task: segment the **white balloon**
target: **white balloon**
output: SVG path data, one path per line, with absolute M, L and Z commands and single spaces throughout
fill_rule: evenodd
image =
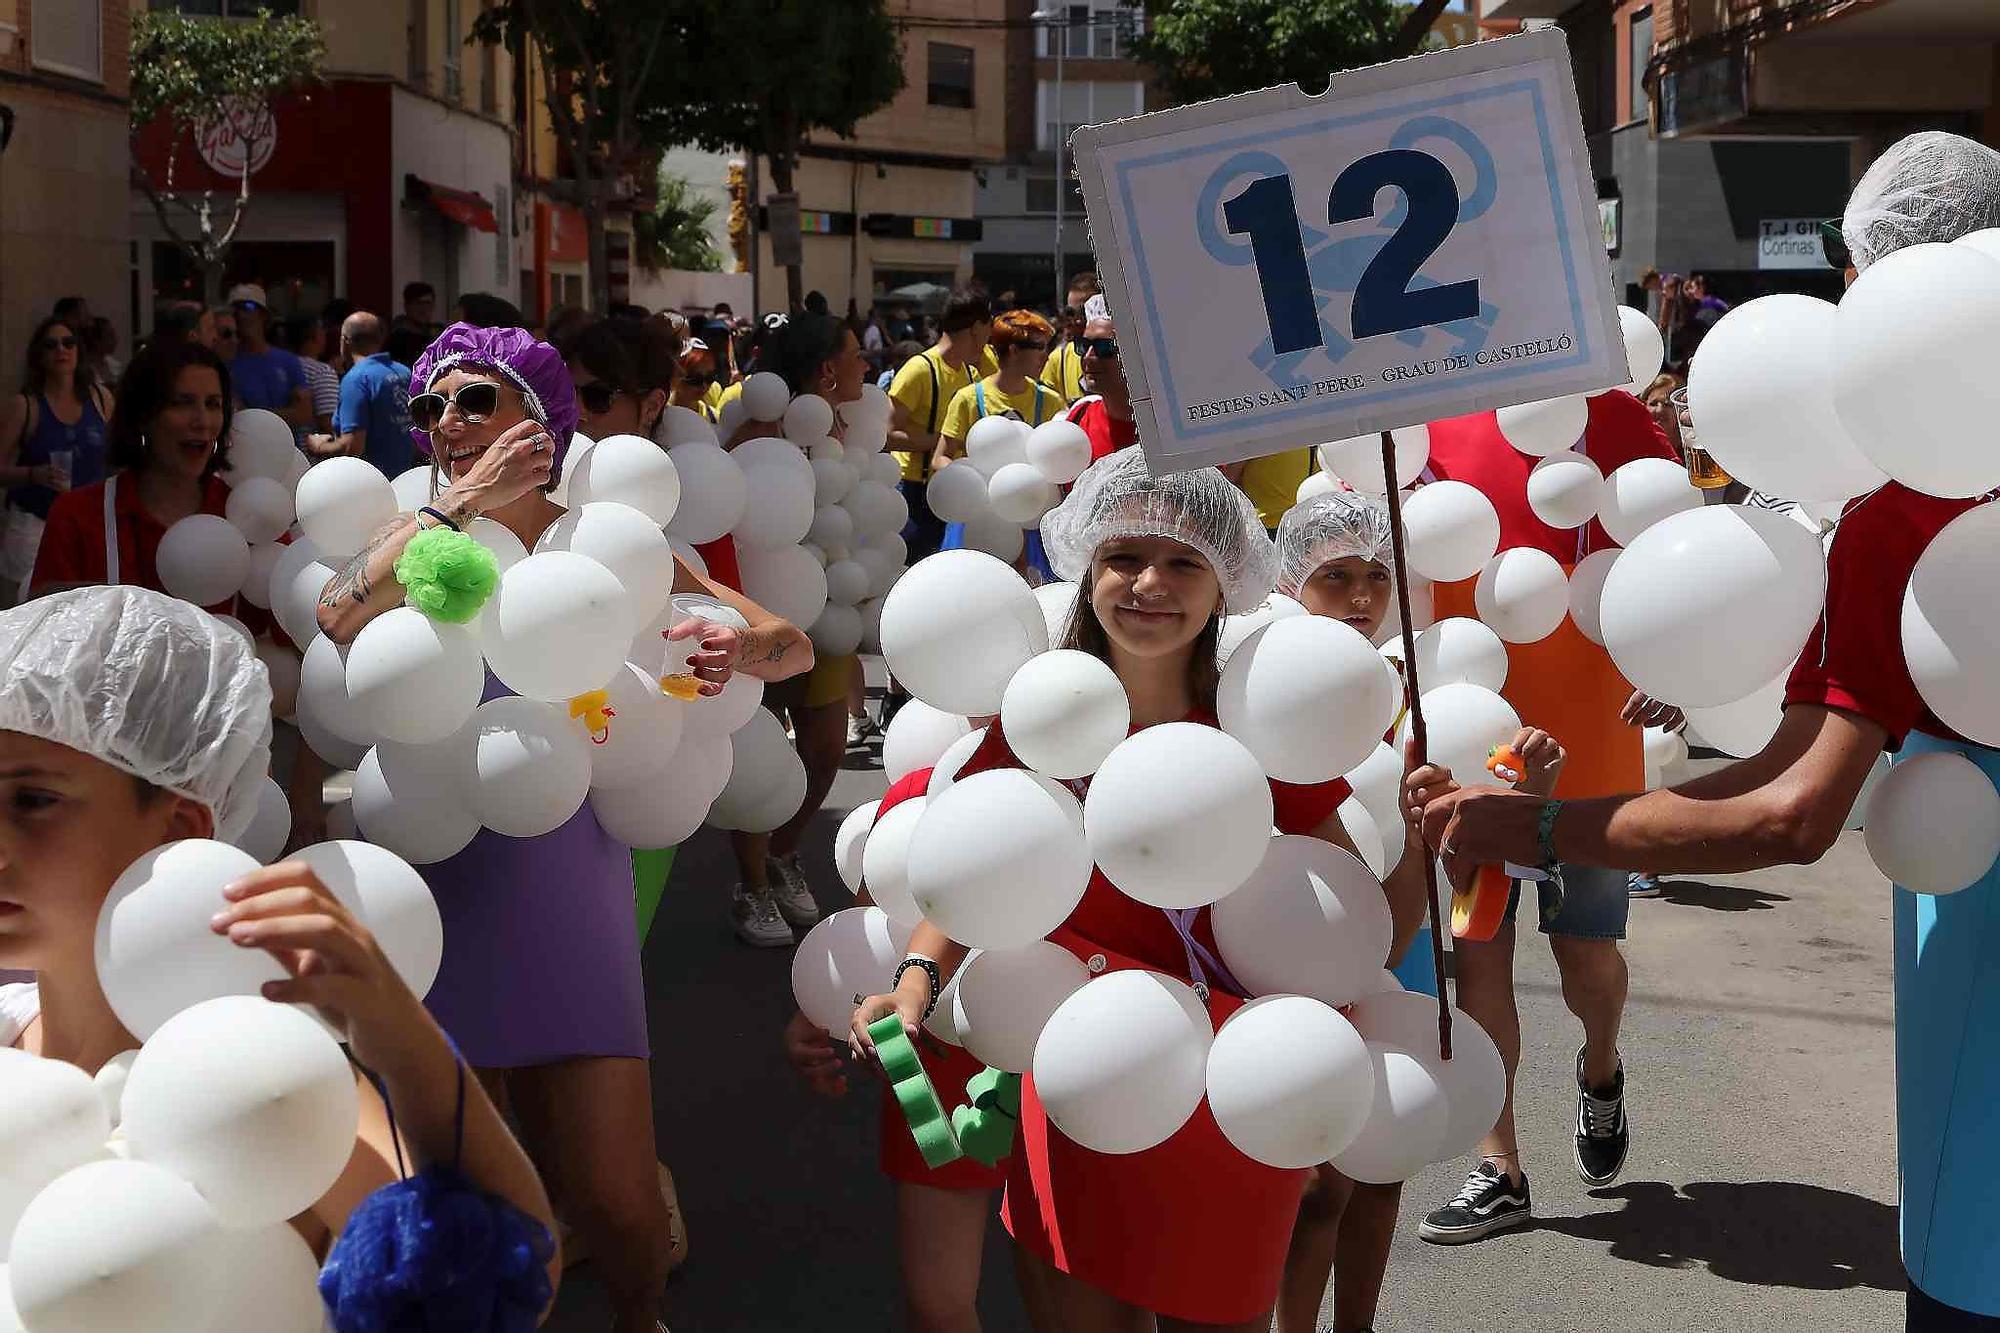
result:
M 272 542 L 250 547 L 245 562 L 243 579 L 237 591 L 249 604 L 262 608 L 269 608 L 272 577 L 286 549 L 282 543 Z
M 137 1049 L 131 1049 L 114 1056 L 104 1064 L 92 1078 L 93 1088 L 103 1105 L 112 1126 L 117 1126 L 121 1119 L 123 1094 L 128 1081 L 131 1068 L 138 1054 Z M 107 1146 L 100 1141 L 99 1148 Z
M 1437 998 L 1426 994 L 1403 991 L 1400 987 L 1357 999 L 1349 1017 L 1363 1039 L 1412 1054 L 1444 1088 L 1450 1110 L 1449 1125 L 1441 1144 L 1433 1150 L 1433 1160 L 1449 1160 L 1471 1151 L 1498 1120 L 1506 1095 L 1506 1072 L 1499 1050 L 1482 1026 L 1455 1006 L 1451 1007 L 1453 1059 L 1446 1061 L 1440 1057 Z
M 439 745 L 418 746 L 384 742 L 371 749 L 356 767 L 352 784 L 352 810 L 360 835 L 415 865 L 438 863 L 460 852 L 477 834 L 481 823 L 472 808 L 466 780 L 472 769 L 473 740 L 467 731 Z
M 1335 1168 L 1351 1179 L 1372 1184 L 1388 1184 L 1408 1178 L 1430 1162 L 1451 1133 L 1450 1100 L 1438 1077 L 1412 1053 L 1380 1043 L 1368 1042 L 1367 1049 L 1374 1078 L 1374 1093 L 1368 1117 L 1359 1135 L 1332 1161 Z
M 1656 727 L 1646 727 L 1643 734 L 1643 746 L 1647 789 L 1657 789 L 1671 784 L 1670 775 L 1686 762 L 1689 756 L 1689 745 L 1680 733 Z
M 1916 243 L 1879 258 L 1847 290 L 1835 312 L 1828 377 L 1835 411 L 1860 452 L 1890 477 L 1923 494 L 1952 498 L 1976 497 L 2000 484 L 2000 458 L 1983 443 L 1986 426 L 2000 414 L 2000 380 L 1989 372 L 2000 352 L 2000 262 L 1972 246 Z
M 2000 794 L 1980 766 L 1958 752 L 1931 752 L 1897 760 L 1873 794 L 1864 836 L 1869 854 L 1883 874 L 1898 885 L 1917 893 L 1943 895 L 1962 891 L 1983 879 L 2000 856 Z
M 834 861 L 837 873 L 850 892 L 859 893 L 863 880 L 863 860 L 866 844 L 880 806 L 880 800 L 865 803 L 854 808 L 843 820 L 836 833 L 834 844 Z
M 715 428 L 700 412 L 682 406 L 670 404 L 657 422 L 654 431 L 655 442 L 670 448 L 689 442 L 717 443 Z
M 853 518 L 857 534 L 872 540 L 878 540 L 900 532 L 908 521 L 909 515 L 908 503 L 892 483 L 881 480 L 869 480 L 857 484 L 843 502 Z
M 775 714 L 762 709 L 730 736 L 732 759 L 730 774 L 711 811 L 711 821 L 722 827 L 738 827 L 787 789 L 792 770 L 801 766 L 798 757 Z
M 1091 855 L 1084 838 L 1084 822 L 1074 796 L 1057 781 L 1016 769 L 983 772 L 960 778 L 930 801 L 910 841 L 907 857 L 909 893 L 921 915 L 961 944 L 986 949 L 1015 948 L 1039 939 L 1061 924 L 1080 901 L 1091 876 Z M 883 830 L 878 824 L 871 850 Z
M 1512 742 L 1521 729 L 1521 720 L 1512 706 L 1497 693 L 1472 684 L 1451 684 L 1423 692 L 1422 704 L 1428 727 L 1428 762 L 1448 768 L 1460 786 L 1506 786 L 1486 766 L 1493 748 Z M 1399 748 L 1407 744 L 1411 733 L 1410 720 L 1406 717 L 1397 737 Z
M 815 502 L 821 509 L 838 504 L 852 488 L 855 483 L 853 472 L 840 461 L 824 458 L 815 458 L 812 462 L 815 486 Z
M 2000 669 L 2000 627 L 1996 627 L 1992 601 L 2000 567 L 1994 537 L 2000 506 L 1980 505 L 1958 516 L 1937 533 L 1916 563 L 1901 606 L 1902 654 L 1921 697 L 1938 718 L 1961 735 L 1986 745 L 2000 744 L 2000 700 L 1992 686 Z
M 1665 362 L 1665 343 L 1660 329 L 1645 311 L 1622 305 L 1618 308 L 1623 339 L 1631 380 L 1622 388 L 1635 396 L 1642 396 L 1647 388 L 1659 374 Z
M 1339 1006 L 1372 991 L 1391 947 L 1393 926 L 1380 881 L 1358 857 L 1335 845 L 1302 834 L 1267 837 L 1264 859 L 1242 887 L 1218 901 L 1210 914 L 1218 947 L 1230 970 L 1254 994 L 1300 993 Z
M 1518 547 L 1498 553 L 1481 571 L 1475 589 L 1475 605 L 1480 619 L 1502 639 L 1514 643 L 1532 643 L 1547 637 L 1560 627 L 1568 612 L 1569 590 L 1561 563 L 1540 548 Z
M 829 602 L 844 607 L 855 607 L 868 596 L 871 581 L 868 569 L 859 559 L 850 558 L 829 563 L 826 572 Z
M 925 491 L 926 501 L 935 516 L 942 521 L 967 523 L 986 517 L 991 513 L 986 477 L 974 466 L 947 466 L 934 473 Z
M 727 736 L 714 738 L 685 737 L 675 750 L 661 780 L 610 788 L 593 788 L 589 797 L 593 813 L 603 830 L 615 840 L 638 850 L 678 846 L 706 823 L 713 802 L 728 781 L 734 756 Z
M 1085 822 L 1091 855 L 1110 882 L 1129 896 L 1155 907 L 1186 909 L 1205 905 L 1237 889 L 1256 871 L 1264 856 L 1275 809 L 1268 781 L 1256 757 L 1236 739 L 1216 729 L 1192 723 L 1171 723 L 1146 728 L 1119 744 L 1100 766 L 1086 798 Z
M 881 645 L 890 671 L 913 695 L 945 711 L 972 717 L 997 714 L 1006 683 L 1025 661 L 1048 648 L 1046 621 L 1032 591 L 1013 568 L 978 551 L 954 550 L 931 556 L 912 568 L 885 597 L 881 621 Z
M 1341 480 L 1332 474 L 1324 471 L 1315 471 L 1307 476 L 1296 489 L 1294 497 L 1295 504 L 1303 504 L 1320 496 L 1337 493 L 1343 489 Z
M 591 775 L 589 745 L 561 709 L 527 697 L 496 697 L 478 707 L 468 725 L 473 737 L 470 805 L 483 826 L 509 837 L 535 838 L 559 828 L 577 813 L 588 793 Z
M 744 548 L 737 553 L 744 595 L 791 624 L 802 627 L 810 626 L 826 607 L 828 591 L 825 569 L 810 554 L 795 544 L 768 549 Z
M 960 967 L 955 977 L 954 1026 L 962 1046 L 986 1065 L 1011 1073 L 1025 1073 L 1032 1067 L 1037 1040 L 1053 1012 L 1091 978 L 1086 966 L 1067 950 L 1044 939 L 1015 948 L 983 951 Z
M 604 438 L 580 458 L 573 455 L 565 459 L 566 505 L 574 511 L 594 502 L 617 502 L 641 511 L 658 527 L 672 521 L 682 496 L 677 467 L 667 451 L 643 436 L 626 434 Z
M 1050 645 L 1057 645 L 1063 641 L 1076 606 L 1078 585 L 1068 582 L 1052 582 L 1037 586 L 1033 591 L 1038 604 L 1043 611 Z
M 718 410 L 718 417 L 715 425 L 718 437 L 725 444 L 734 438 L 749 419 L 747 407 L 740 394 L 722 403 Z
M 1194 1114 L 1206 1092 L 1206 1064 L 1214 1032 L 1207 1010 L 1189 985 L 1156 972 L 1131 970 L 1108 973 L 1091 981 L 1062 1002 L 1048 1020 L 1037 1043 L 1032 1068 L 1037 1093 L 1048 1116 L 1067 1137 L 1095 1152 L 1129 1155 L 1156 1146 L 1176 1134 Z
M 751 833 L 770 833 L 790 821 L 801 809 L 807 793 L 808 779 L 803 762 L 794 750 L 783 757 L 777 779 L 771 786 L 754 799 L 732 808 L 720 796 L 710 815 L 711 823 Z
M 1613 565 L 1622 552 L 1620 548 L 1607 548 L 1590 553 L 1573 567 L 1569 577 L 1569 614 L 1579 631 L 1592 642 L 1602 646 L 1601 609 L 1603 587 Z
M 45 1186 L 73 1168 L 100 1157 L 114 1122 L 89 1073 L 64 1061 L 37 1057 L 15 1048 L 0 1048 L 0 1251 L 6 1248 L 22 1210 Z
M 1353 1025 L 1332 1007 L 1304 996 L 1284 995 L 1251 1000 L 1228 1019 L 1215 1035 L 1207 1058 L 1206 1087 L 1209 1106 L 1224 1137 L 1244 1155 L 1273 1168 L 1300 1169 L 1324 1163 L 1352 1143 L 1367 1121 L 1373 1102 L 1373 1071 L 1368 1051 Z
M 1872 491 L 1888 479 L 1849 436 L 1836 407 L 1832 375 L 1837 310 L 1833 303 L 1803 294 L 1785 293 L 1755 298 L 1731 309 L 1706 334 L 1688 377 L 1687 404 L 1698 442 L 1734 478 L 1758 491 L 1804 501 L 1840 501 Z
M 12 1298 L 23 1325 L 37 1333 L 206 1333 L 235 1263 L 230 1236 L 222 1230 L 215 1211 L 186 1180 L 157 1166 L 139 1161 L 105 1160 L 79 1166 L 43 1190 L 27 1208 L 16 1231 L 7 1272 Z
M 745 464 L 746 500 L 743 513 L 732 532 L 740 548 L 770 548 L 796 545 L 807 537 L 815 517 L 815 481 L 809 470 L 803 473 L 751 461 Z
M 988 483 L 988 498 L 994 514 L 1001 519 L 1026 527 L 1034 524 L 1061 500 L 1061 492 L 1034 465 L 1023 462 L 1006 464 L 995 471 Z
M 843 548 L 852 543 L 855 531 L 852 517 L 846 509 L 828 501 L 815 510 L 805 536 L 813 544 L 823 548 L 830 547 Z
M 1496 693 L 1504 687 L 1510 665 L 1504 641 L 1487 625 L 1470 617 L 1451 617 L 1437 622 L 1417 635 L 1415 643 L 1419 682 L 1426 691 L 1455 683 L 1472 684 Z
M 858 464 L 880 454 L 887 444 L 889 421 L 886 417 L 879 420 L 874 419 L 849 421 L 845 423 L 845 432 L 842 438 L 843 448 L 849 452 L 850 460 Z
M 288 798 L 283 788 L 267 776 L 259 786 L 257 807 L 248 827 L 233 843 L 261 864 L 270 864 L 283 850 L 291 832 L 292 818 Z
M 741 398 L 750 419 L 761 422 L 776 422 L 784 417 L 791 398 L 789 387 L 781 376 L 771 372 L 758 372 L 750 375 L 743 382 Z
M 203 607 L 227 601 L 242 586 L 249 567 L 249 548 L 243 533 L 224 518 L 206 514 L 193 514 L 174 523 L 160 539 L 155 563 L 163 587 L 169 594 Z
M 273 568 L 268 602 L 281 627 L 292 641 L 303 648 L 321 634 L 316 617 L 319 598 L 337 571 L 333 564 L 321 557 L 316 547 L 308 540 L 297 540 L 284 547 Z
M 985 554 L 1010 564 L 1020 559 L 1025 546 L 1024 528 L 990 513 L 966 524 L 964 535 L 965 548 Z
M 211 1329 L 256 1329 L 263 1333 L 320 1333 L 328 1327 L 327 1312 L 318 1290 L 319 1262 L 298 1231 L 285 1222 L 270 1226 L 232 1232 L 227 1236 L 231 1262 L 230 1278 L 219 1289 L 220 1306 Z
M 798 944 L 792 961 L 791 978 L 794 998 L 800 1010 L 817 1025 L 844 1038 L 860 999 L 879 992 L 908 947 L 912 929 L 895 923 L 877 907 L 855 907 L 836 912 L 817 923 Z
M 808 633 L 816 653 L 821 661 L 851 655 L 858 650 L 863 636 L 864 626 L 861 613 L 852 606 L 830 602 L 811 626 Z
M 979 472 L 989 479 L 1007 464 L 1027 462 L 1027 441 L 1031 431 L 1024 423 L 1005 416 L 988 416 L 974 423 L 968 431 L 965 441 L 965 456 Z
M 256 860 L 237 848 L 212 840 L 190 839 L 166 844 L 144 854 L 118 877 L 98 914 L 94 946 L 96 971 L 106 999 L 124 1027 L 144 1041 L 182 1009 L 221 995 L 258 995 L 264 982 L 286 979 L 290 974 L 267 951 L 242 949 L 208 928 L 211 917 L 223 908 L 222 888 L 258 868 Z
M 1505 406 L 1497 409 L 1496 418 L 1500 432 L 1517 451 L 1533 457 L 1545 457 L 1573 447 L 1583 438 L 1588 422 L 1588 400 L 1580 394 Z
M 896 487 L 901 478 L 900 464 L 893 454 L 884 453 L 876 455 L 869 459 L 867 476 L 875 482 L 887 487 Z
M 1379 880 L 1386 878 L 1391 872 L 1387 845 L 1379 824 L 1367 806 L 1355 798 L 1350 797 L 1336 808 L 1336 813 L 1352 845 L 1370 872 Z M 1398 845 L 1398 863 L 1402 848 Z
M 1600 622 L 1606 648 L 1632 685 L 1655 697 L 1688 707 L 1713 707 L 1745 697 L 1791 665 L 1823 608 L 1824 562 L 1820 541 L 1782 515 L 1766 510 L 1729 504 L 1679 513 L 1644 532 L 1619 558 L 1606 578 L 1600 605 Z
M 436 498 L 435 474 L 431 464 L 425 463 L 406 469 L 390 481 L 398 512 L 410 513 L 422 506 L 429 504 Z
M 1376 496 L 1386 496 L 1380 437 L 1378 433 L 1318 445 L 1317 453 L 1321 468 L 1340 477 L 1357 491 Z M 1417 481 L 1428 463 L 1430 451 L 1428 425 L 1416 425 L 1391 431 L 1397 489 L 1406 489 Z
M 480 702 L 485 676 L 481 645 L 471 628 L 435 621 L 410 606 L 398 606 L 367 622 L 345 654 L 345 698 L 367 734 L 350 737 L 357 741 L 383 738 L 413 744 L 429 744 L 445 739 L 464 725 Z M 317 640 L 308 654 L 325 654 Z M 328 717 L 338 730 L 342 729 L 337 717 Z
M 731 531 L 741 519 L 747 502 L 747 482 L 741 467 L 730 454 L 709 440 L 690 440 L 673 445 L 667 452 L 681 484 L 681 498 L 667 527 L 669 535 L 694 545 L 715 541 Z
M 1091 461 L 1091 442 L 1083 428 L 1065 417 L 1042 423 L 1031 431 L 1025 445 L 1027 459 L 1051 484 L 1064 485 L 1074 482 Z
M 1703 492 L 1692 485 L 1683 466 L 1662 458 L 1640 458 L 1616 468 L 1607 476 L 1596 516 L 1607 534 L 1620 545 L 1628 547 L 1647 529 L 1673 515 L 1704 506 Z
M 1386 742 L 1377 745 L 1367 758 L 1345 775 L 1357 800 L 1367 807 L 1380 832 L 1402 828 L 1401 800 L 1403 773 L 1403 758 L 1397 748 Z
M 331 457 L 312 466 L 298 484 L 295 500 L 299 525 L 316 548 L 343 558 L 359 551 L 376 531 L 397 516 L 396 498 L 387 478 L 372 464 L 357 456 Z
M 670 537 L 670 546 L 674 555 L 696 573 L 703 577 L 709 577 L 709 570 L 706 562 L 699 551 L 684 541 Z
M 565 551 L 591 558 L 612 572 L 626 590 L 634 618 L 647 621 L 658 615 L 672 593 L 675 571 L 670 544 L 659 524 L 646 513 L 622 503 L 601 500 L 578 505 L 551 524 L 536 544 L 536 552 Z
M 1283 593 L 1273 592 L 1264 601 L 1247 613 L 1224 616 L 1218 638 L 1218 661 L 1224 665 L 1240 646 L 1254 633 L 1277 620 L 1309 614 L 1301 603 Z
M 1891 757 L 1885 753 L 1878 756 L 1865 779 L 1843 827 L 1844 832 L 1863 829 L 1867 822 L 1874 795 L 1891 767 Z
M 1369 641 L 1343 622 L 1319 616 L 1281 618 L 1257 631 L 1230 656 L 1221 673 L 1216 706 L 1222 729 L 1246 746 L 1268 775 L 1293 784 L 1327 782 L 1366 758 L 1395 717 L 1399 692 Z
M 959 774 L 984 742 L 987 734 L 983 728 L 966 733 L 951 743 L 933 765 L 931 775 L 926 786 L 926 794 L 934 799 L 955 782 Z
M 791 400 L 782 413 L 783 432 L 786 438 L 802 444 L 810 444 L 830 435 L 835 425 L 834 409 L 824 398 L 814 394 L 802 394 Z
M 369 747 L 345 740 L 320 724 L 307 707 L 301 704 L 294 717 L 294 722 L 311 751 L 336 771 L 351 769 L 360 762 Z
M 684 723 L 683 737 L 698 739 L 726 739 L 755 716 L 760 709 L 765 684 L 757 678 L 743 673 L 733 673 L 720 695 L 699 697 L 688 702 Z
M 242 479 L 259 477 L 287 484 L 288 491 L 297 464 L 303 460 L 291 426 L 275 413 L 264 409 L 248 408 L 234 413 L 229 436 L 229 465 L 221 474 L 224 481 L 233 487 Z
M 147 1039 L 134 1062 L 122 1100 L 121 1129 L 134 1159 L 158 1165 L 193 1183 L 227 1228 L 247 1228 L 281 1223 L 312 1206 L 337 1180 L 354 1151 L 358 1109 L 355 1077 L 337 1043 L 307 1014 L 254 997 L 231 995 L 205 1001 L 175 1016 Z
M 861 880 L 873 903 L 895 921 L 913 927 L 924 918 L 913 897 L 910 880 L 910 848 L 915 832 L 928 806 L 928 797 L 912 797 L 898 803 L 875 821 L 867 835 L 861 856 Z
M 245 540 L 254 545 L 273 543 L 292 525 L 295 515 L 291 491 L 283 482 L 264 477 L 244 477 L 233 486 L 225 503 L 224 518 L 241 533 Z
M 623 662 L 634 631 L 644 620 L 634 614 L 631 598 L 616 575 L 595 559 L 568 551 L 539 551 L 504 573 L 481 617 L 480 636 L 488 667 L 510 690 L 531 699 L 560 703 L 605 685 Z
M 1413 493 L 1403 505 L 1406 557 L 1411 570 L 1436 582 L 1453 582 L 1476 576 L 1496 552 L 1500 537 L 1499 517 L 1490 499 L 1467 483 L 1446 480 L 1427 484 Z
M 267 638 L 256 643 L 256 654 L 267 670 L 273 697 L 273 715 L 280 720 L 290 720 L 296 706 L 296 697 L 302 673 L 302 660 L 299 654 Z
M 1775 734 L 1782 720 L 1784 696 L 1788 672 L 1782 673 L 1741 699 L 1708 708 L 1691 708 L 1686 710 L 1689 731 L 1710 747 L 1737 758 L 1748 758 L 1762 751 Z
M 1572 450 L 1563 450 L 1545 457 L 1532 469 L 1527 484 L 1527 496 L 1531 511 L 1545 524 L 1560 529 L 1576 528 L 1588 523 L 1596 514 L 1602 498 L 1604 480 L 1602 472 L 1592 460 Z
M 893 403 L 885 391 L 877 385 L 864 383 L 858 399 L 842 405 L 842 417 L 851 424 L 857 421 L 889 421 L 893 410 Z
M 1076 779 L 1091 775 L 1130 731 L 1130 710 L 1124 689 L 1113 669 L 1097 658 L 1078 650 L 1056 650 L 1033 657 L 1012 677 L 1003 696 L 1000 716 L 1009 747 L 1032 770 L 1057 779 Z

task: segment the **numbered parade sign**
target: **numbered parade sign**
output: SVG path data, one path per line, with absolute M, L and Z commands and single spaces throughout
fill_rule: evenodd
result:
M 1600 389 L 1629 379 L 1606 255 L 1599 241 L 1591 176 L 1565 39 L 1550 29 L 1336 75 L 1322 96 L 1286 86 L 1078 130 L 1073 141 L 1099 267 L 1108 289 L 1148 464 L 1156 473 L 1236 460 L 1505 405 Z

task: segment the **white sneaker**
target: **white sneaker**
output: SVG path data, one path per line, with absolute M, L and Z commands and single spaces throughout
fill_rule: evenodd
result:
M 821 913 L 795 853 L 787 858 L 767 857 L 767 873 L 772 897 L 786 924 L 798 929 L 809 929 L 819 921 Z
M 792 931 L 783 918 L 771 892 L 753 892 L 738 884 L 732 894 L 730 913 L 735 932 L 743 943 L 756 948 L 781 948 L 793 946 L 796 942 Z

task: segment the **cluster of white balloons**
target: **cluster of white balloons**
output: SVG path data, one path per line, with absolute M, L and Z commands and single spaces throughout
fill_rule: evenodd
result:
M 836 837 L 836 861 L 850 889 L 865 885 L 874 905 L 833 915 L 801 942 L 792 975 L 801 1010 L 831 1031 L 844 1030 L 858 995 L 878 992 L 922 920 L 974 951 L 931 1020 L 931 1030 L 997 1069 L 1034 1073 L 1041 1099 L 1065 1134 L 1100 1152 L 1140 1152 L 1175 1134 L 1207 1096 L 1226 1135 L 1245 1155 L 1281 1167 L 1351 1159 L 1357 1178 L 1391 1180 L 1467 1148 L 1493 1121 L 1503 1089 L 1498 1055 L 1439 1061 L 1434 1020 L 1427 1042 L 1352 1022 L 1336 1010 L 1381 992 L 1392 927 L 1378 872 L 1348 852 L 1313 838 L 1273 834 L 1272 779 L 1317 784 L 1347 774 L 1358 795 L 1350 804 L 1382 853 L 1379 827 L 1401 829 L 1394 812 L 1401 765 L 1381 738 L 1395 716 L 1401 689 L 1384 657 L 1347 624 L 1269 606 L 1238 640 L 1221 673 L 1218 728 L 1178 722 L 1131 732 L 1129 701 L 1112 669 L 1088 653 L 1050 647 L 1050 625 L 1066 619 L 1075 588 L 1031 590 L 1012 568 L 985 553 L 960 549 L 919 562 L 886 598 L 881 625 L 887 666 L 915 697 L 893 721 L 884 749 L 891 777 L 932 766 L 930 787 L 876 821 L 874 805 L 853 812 Z M 1049 937 L 1079 903 L 1095 871 L 1136 901 L 1174 910 L 1210 907 L 1220 959 L 1256 998 L 1217 1031 L 1196 989 L 1153 971 L 1093 972 Z M 1020 767 L 959 774 L 995 716 Z M 1493 1051 L 1475 1025 L 1462 1020 L 1460 1051 Z
M 1034 427 L 1010 417 L 991 416 L 974 423 L 966 438 L 966 458 L 933 473 L 926 492 L 927 502 L 938 519 L 965 525 L 965 548 L 984 552 L 1010 563 L 1023 551 L 1026 529 L 1032 528 L 1061 500 L 1062 488 L 1075 480 L 1091 462 L 1089 438 L 1082 428 L 1062 416 Z
M 316 1203 L 347 1167 L 358 1123 L 355 1079 L 335 1035 L 313 1011 L 263 1000 L 261 986 L 289 975 L 267 953 L 237 947 L 208 928 L 224 886 L 257 866 L 250 854 L 220 842 L 187 839 L 149 851 L 116 880 L 98 917 L 94 964 L 107 1001 L 142 1047 L 114 1058 L 94 1079 L 73 1065 L 0 1048 L 0 1307 L 31 1333 L 196 1333 L 236 1327 L 314 1333 L 323 1327 L 317 1261 L 287 1221 Z M 418 871 L 388 850 L 361 842 L 336 840 L 296 854 L 369 929 L 415 995 L 427 993 L 442 961 L 442 928 L 435 902 Z

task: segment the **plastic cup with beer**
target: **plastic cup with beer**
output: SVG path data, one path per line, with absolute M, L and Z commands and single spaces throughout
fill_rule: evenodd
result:
M 700 650 L 700 634 L 694 634 L 681 639 L 667 638 L 663 640 L 665 655 L 659 671 L 660 689 L 669 696 L 684 701 L 691 701 L 699 697 L 701 682 L 689 666 L 689 659 Z M 735 610 L 723 602 L 702 594 L 679 594 L 671 598 L 672 615 L 668 631 L 691 619 L 743 629 L 748 629 L 748 622 Z
M 1689 407 L 1687 387 L 1680 387 L 1669 394 L 1669 401 L 1675 411 L 1684 458 L 1691 484 L 1703 490 L 1721 489 L 1730 485 L 1733 479 L 1699 443 Z

